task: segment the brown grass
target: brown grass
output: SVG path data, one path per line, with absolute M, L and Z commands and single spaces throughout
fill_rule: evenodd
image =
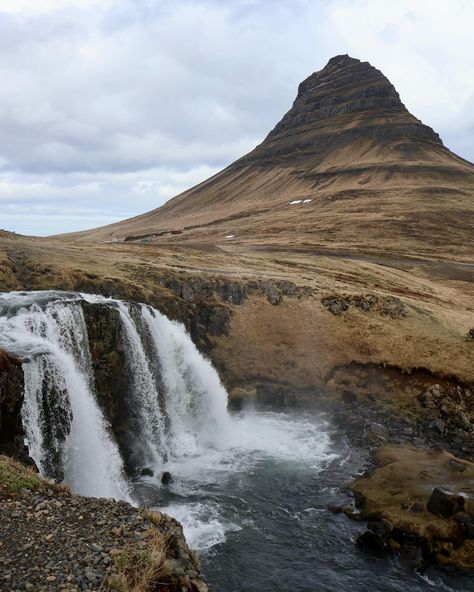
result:
M 157 589 L 157 585 L 161 583 L 166 585 L 170 572 L 166 563 L 167 557 L 168 539 L 166 533 L 161 532 L 155 528 L 151 528 L 148 532 L 144 545 L 140 546 L 136 543 L 128 546 L 119 554 L 115 558 L 117 573 L 109 577 L 102 587 L 103 592 L 151 592 Z

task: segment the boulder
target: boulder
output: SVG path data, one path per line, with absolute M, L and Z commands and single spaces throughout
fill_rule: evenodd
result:
M 400 555 L 404 562 L 408 564 L 408 566 L 414 569 L 417 569 L 423 566 L 425 562 L 423 556 L 423 552 L 420 546 L 413 544 L 409 544 L 401 546 Z
M 389 435 L 389 431 L 386 427 L 381 424 L 376 422 L 373 422 L 369 425 L 368 430 L 369 434 L 380 438 L 387 439 Z
M 360 535 L 357 539 L 356 542 L 358 546 L 369 550 L 373 552 L 378 553 L 386 552 L 388 549 L 387 544 L 383 537 L 379 533 L 368 530 Z
M 166 471 L 162 473 L 161 480 L 162 485 L 168 486 L 173 480 L 171 473 L 167 471 Z
M 271 282 L 266 282 L 265 289 L 265 293 L 267 297 L 268 302 L 273 305 L 278 305 L 282 300 L 282 296 L 276 285 Z
M 458 512 L 463 512 L 465 508 L 465 500 L 464 496 L 439 487 L 435 487 L 432 492 L 427 504 L 428 511 L 436 515 L 449 518 Z

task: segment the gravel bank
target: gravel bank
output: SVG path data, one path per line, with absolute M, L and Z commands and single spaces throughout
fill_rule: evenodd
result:
M 46 488 L 37 491 L 23 488 L 16 492 L 0 491 L 0 591 L 61 592 L 111 590 L 125 591 L 130 588 L 130 581 L 141 577 L 140 570 L 149 569 L 150 552 L 158 559 L 159 565 L 145 590 L 207 592 L 207 587 L 199 577 L 199 564 L 193 552 L 187 547 L 179 523 L 165 515 L 135 508 L 129 504 L 108 499 L 86 498 Z M 123 582 L 127 576 L 129 581 L 128 588 Z

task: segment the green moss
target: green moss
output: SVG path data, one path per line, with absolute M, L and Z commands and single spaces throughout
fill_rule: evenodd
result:
M 45 488 L 45 482 L 32 470 L 6 457 L 0 456 L 0 492 L 9 495 L 18 494 L 22 489 L 35 490 L 39 490 Z

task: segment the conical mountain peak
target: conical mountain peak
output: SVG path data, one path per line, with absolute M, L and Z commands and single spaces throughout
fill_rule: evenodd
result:
M 436 241 L 443 244 L 458 244 L 460 236 L 472 235 L 472 189 L 474 185 L 474 167 L 445 148 L 437 134 L 411 114 L 403 104 L 394 86 L 384 74 L 367 62 L 345 55 L 339 55 L 330 59 L 327 64 L 300 83 L 293 105 L 260 145 L 213 177 L 171 200 L 162 207 L 141 216 L 81 235 L 87 237 L 124 240 L 162 240 L 212 242 L 229 241 L 330 246 L 340 243 L 352 248 L 367 248 L 368 243 L 382 249 L 389 237 L 398 250 L 425 252 L 428 244 L 434 243 L 432 229 L 436 227 Z M 442 222 L 447 216 L 452 220 L 448 228 Z
M 364 62 L 346 55 L 332 57 L 323 69 L 312 74 L 299 85 L 297 96 L 290 110 L 267 136 L 267 141 L 280 137 L 286 137 L 290 134 L 300 134 L 313 130 L 316 135 L 322 136 L 361 128 L 373 134 L 375 125 L 382 132 L 390 122 L 392 137 L 396 126 L 415 125 L 411 132 L 415 136 L 422 136 L 431 141 L 440 142 L 439 137 L 428 127 L 424 126 L 409 113 L 403 104 L 398 93 L 392 83 L 377 69 L 367 62 Z M 410 130 L 399 128 L 399 137 L 410 135 Z

